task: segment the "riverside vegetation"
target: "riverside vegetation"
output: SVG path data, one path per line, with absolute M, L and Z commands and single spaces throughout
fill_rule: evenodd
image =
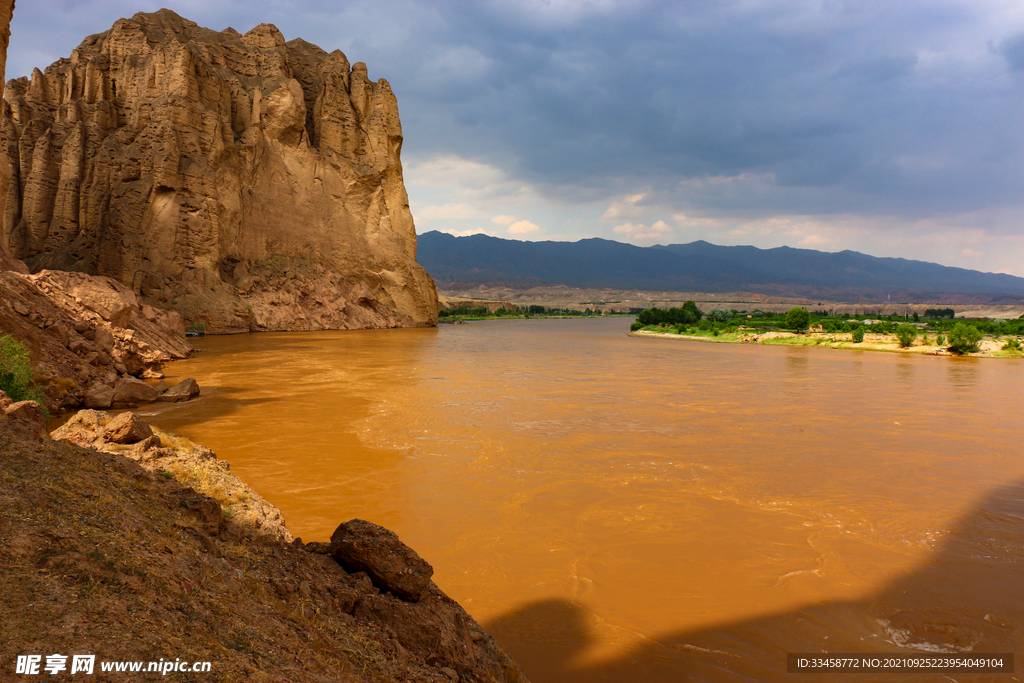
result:
M 439 322 L 474 321 L 492 319 L 566 318 L 597 317 L 603 317 L 609 315 L 630 315 L 625 313 L 615 314 L 606 314 L 601 311 L 588 308 L 584 310 L 565 308 L 546 307 L 542 305 L 529 305 L 523 309 L 502 307 L 492 311 L 486 306 L 462 306 L 439 310 Z
M 847 315 L 831 315 L 826 311 L 815 311 L 794 307 L 784 314 L 720 308 L 701 311 L 692 300 L 680 307 L 668 309 L 650 308 L 640 313 L 631 327 L 631 334 L 669 336 L 709 341 L 822 346 L 894 351 L 900 350 L 937 355 L 976 355 L 1012 358 L 1024 357 L 1021 339 L 1024 335 L 1024 317 L 1008 320 L 956 320 L 953 309 L 927 309 L 924 316 L 916 313 L 911 316 L 884 316 L 857 318 Z

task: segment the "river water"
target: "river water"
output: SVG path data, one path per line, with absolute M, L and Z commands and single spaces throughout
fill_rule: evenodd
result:
M 488 321 L 429 329 L 265 334 L 202 338 L 195 357 L 169 365 L 170 378 L 195 376 L 203 396 L 191 404 L 159 404 L 141 411 L 155 424 L 211 447 L 249 484 L 282 509 L 292 532 L 306 540 L 326 540 L 338 524 L 355 516 L 388 526 L 435 567 L 435 582 L 497 636 L 536 683 L 583 682 L 786 680 L 786 652 L 1024 652 L 1024 363 L 826 349 L 732 345 L 627 337 L 629 319 Z M 984 675 L 859 675 L 858 680 L 990 680 Z

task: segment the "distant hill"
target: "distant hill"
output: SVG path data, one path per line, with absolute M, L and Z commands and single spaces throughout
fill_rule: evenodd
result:
M 585 239 L 575 242 L 531 242 L 502 239 L 480 234 L 460 238 L 435 231 L 419 235 L 417 259 L 443 288 L 462 285 L 499 284 L 515 287 L 555 285 L 655 291 L 706 292 L 746 291 L 782 296 L 818 297 L 841 301 L 876 300 L 964 303 L 1024 303 L 1024 278 L 988 273 L 899 258 L 879 258 L 852 251 L 832 253 L 786 247 L 764 249 L 748 246 L 717 246 L 704 241 L 663 246 L 642 247 L 598 238 Z

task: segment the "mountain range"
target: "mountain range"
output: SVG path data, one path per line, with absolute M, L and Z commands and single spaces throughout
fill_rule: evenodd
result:
M 481 234 L 459 237 L 433 230 L 418 237 L 417 261 L 433 276 L 439 288 L 462 288 L 479 285 L 502 285 L 517 288 L 557 285 L 679 292 L 720 292 L 743 291 L 773 295 L 827 298 L 836 301 L 882 301 L 1010 304 L 1024 302 L 1024 278 L 1003 274 L 988 273 L 901 258 L 880 258 L 849 250 L 834 253 L 787 247 L 764 249 L 751 246 L 719 246 L 704 241 L 644 247 L 597 238 L 569 242 L 508 240 Z

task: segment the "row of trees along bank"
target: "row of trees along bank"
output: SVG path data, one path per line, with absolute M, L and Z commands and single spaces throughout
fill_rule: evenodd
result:
M 1020 352 L 1022 344 L 1018 337 L 1024 336 L 1024 317 L 1006 320 L 955 320 L 954 308 L 927 309 L 925 315 L 887 316 L 879 315 L 856 318 L 848 314 L 831 315 L 825 310 L 810 311 L 800 307 L 794 307 L 785 313 L 717 308 L 702 312 L 693 301 L 686 301 L 682 307 L 669 309 L 649 308 L 640 313 L 631 327 L 631 331 L 643 330 L 681 334 L 706 335 L 734 334 L 741 328 L 752 333 L 786 331 L 803 334 L 811 330 L 826 333 L 849 333 L 854 344 L 863 342 L 865 333 L 894 335 L 901 347 L 910 347 L 921 334 L 925 344 L 932 343 L 928 333 L 933 333 L 936 346 L 947 346 L 952 353 L 968 353 L 977 351 L 984 336 L 1005 337 L 1003 350 Z
M 601 311 L 588 308 L 584 310 L 546 307 L 541 305 L 531 305 L 520 310 L 512 310 L 502 307 L 492 311 L 486 306 L 473 307 L 465 306 L 439 310 L 439 319 L 452 318 L 472 319 L 501 318 L 557 317 L 599 317 L 606 314 Z

